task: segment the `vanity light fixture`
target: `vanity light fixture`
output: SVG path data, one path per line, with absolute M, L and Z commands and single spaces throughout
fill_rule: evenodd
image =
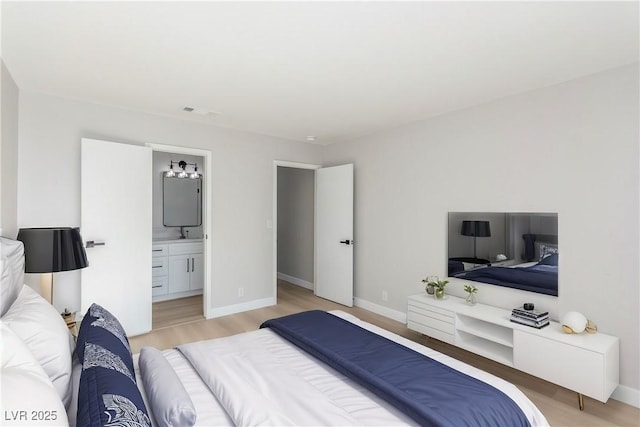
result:
M 192 179 L 196 179 L 199 178 L 198 170 L 197 166 L 197 162 L 195 165 L 194 163 L 194 172 L 193 172 L 188 176 Z
M 164 173 L 165 177 L 173 178 L 171 177 L 186 178 L 196 179 L 201 176 L 198 172 L 197 163 L 188 163 L 183 160 L 176 161 L 170 160 L 170 169 Z M 178 165 L 181 169 L 180 173 L 176 173 L 173 169 L 174 163 Z M 194 171 L 188 174 L 186 170 L 187 166 L 194 166 Z
M 164 175 L 166 177 L 174 177 L 175 175 L 175 173 L 173 169 L 173 161 L 171 161 L 170 166 L 170 167 L 169 171 L 166 171 Z

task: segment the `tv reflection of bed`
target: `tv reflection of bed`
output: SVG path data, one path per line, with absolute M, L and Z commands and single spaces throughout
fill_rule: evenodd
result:
M 505 286 L 523 290 L 556 296 L 558 295 L 558 253 L 546 256 L 538 262 L 520 264 L 520 265 L 506 267 L 496 266 L 482 266 L 468 270 L 458 271 L 453 274 L 453 277 L 501 286 Z

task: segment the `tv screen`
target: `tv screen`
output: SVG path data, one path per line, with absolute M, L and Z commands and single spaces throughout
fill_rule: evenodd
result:
M 476 212 L 448 212 L 448 276 L 472 281 L 556 296 L 558 295 L 558 213 Z

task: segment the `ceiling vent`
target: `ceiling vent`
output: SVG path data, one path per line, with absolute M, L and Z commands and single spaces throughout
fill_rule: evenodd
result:
M 217 116 L 221 114 L 222 113 L 218 112 L 199 107 L 187 106 L 183 107 L 183 111 L 190 113 L 194 113 L 203 116 Z

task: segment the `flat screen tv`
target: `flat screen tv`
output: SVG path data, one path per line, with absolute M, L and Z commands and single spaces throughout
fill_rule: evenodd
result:
M 559 255 L 558 236 L 558 213 L 474 212 L 448 212 L 448 276 L 478 282 L 555 296 L 558 296 L 558 259 Z

